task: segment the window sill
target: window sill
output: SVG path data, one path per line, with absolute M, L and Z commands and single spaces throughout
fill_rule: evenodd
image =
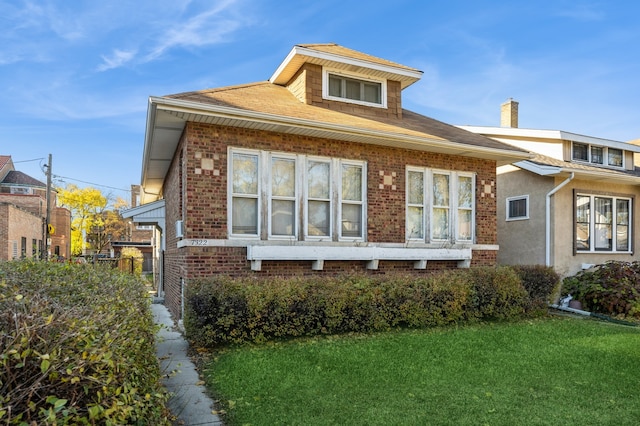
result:
M 443 248 L 402 248 L 380 247 L 300 246 L 254 245 L 247 245 L 247 260 L 251 261 L 251 270 L 260 271 L 262 267 L 262 261 L 311 261 L 311 269 L 316 270 L 323 270 L 325 261 L 365 261 L 367 269 L 376 270 L 380 260 L 403 261 L 414 261 L 414 269 L 425 269 L 429 260 L 453 260 L 458 261 L 458 268 L 469 268 L 472 257 L 472 248 L 459 248 L 455 249 Z

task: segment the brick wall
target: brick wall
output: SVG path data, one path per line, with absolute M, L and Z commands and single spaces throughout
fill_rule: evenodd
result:
M 287 88 L 302 102 L 308 104 L 325 108 L 372 118 L 386 118 L 397 119 L 402 117 L 401 86 L 400 82 L 394 81 L 387 81 L 387 108 L 379 108 L 367 106 L 341 101 L 328 100 L 323 98 L 322 85 L 322 66 L 313 64 L 305 63 L 298 71 L 287 84 Z
M 300 275 L 341 273 L 347 271 L 366 271 L 364 262 L 326 262 L 324 271 L 311 271 L 310 262 L 264 262 L 261 272 L 251 272 L 244 247 L 190 247 L 178 248 L 174 224 L 176 220 L 184 219 L 185 239 L 227 239 L 227 150 L 229 146 L 243 148 L 273 151 L 367 161 L 367 242 L 405 243 L 405 169 L 407 165 L 476 173 L 476 244 L 497 244 L 495 184 L 495 162 L 479 159 L 353 143 L 324 139 L 194 123 L 188 123 L 165 181 L 163 194 L 166 201 L 165 302 L 174 315 L 180 316 L 180 282 L 215 274 Z M 425 273 L 414 269 L 411 262 L 381 262 L 378 270 L 368 272 L 379 274 L 394 271 Z M 495 265 L 496 251 L 474 250 L 472 265 Z M 456 262 L 429 262 L 426 272 L 438 269 L 456 267 Z M 182 198 L 180 188 L 185 188 Z
M 33 253 L 33 240 L 36 241 L 37 250 L 40 249 L 43 239 L 43 222 L 41 217 L 37 216 L 26 210 L 9 203 L 0 202 L 0 260 L 9 260 L 14 259 L 14 243 L 17 244 L 17 257 L 22 257 L 22 239 L 26 238 L 26 246 L 25 257 L 32 257 Z
M 2 202 L 9 203 L 20 207 L 31 212 L 32 213 L 40 216 L 45 219 L 46 215 L 46 203 L 45 198 L 38 195 L 5 194 L 2 194 L 0 200 Z

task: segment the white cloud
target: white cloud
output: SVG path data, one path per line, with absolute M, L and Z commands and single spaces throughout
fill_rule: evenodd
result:
M 196 15 L 192 17 L 184 22 L 176 24 L 163 31 L 159 36 L 159 42 L 145 57 L 144 61 L 149 62 L 155 60 L 160 57 L 172 48 L 179 47 L 187 48 L 194 47 L 199 47 L 216 44 L 224 41 L 227 36 L 246 24 L 243 18 L 235 16 L 231 7 L 237 3 L 232 0 L 228 1 L 222 1 L 210 9 Z
M 104 62 L 98 66 L 97 71 L 105 71 L 111 69 L 120 67 L 129 62 L 134 58 L 136 54 L 136 50 L 124 51 L 126 50 L 115 49 L 111 55 L 107 56 L 103 55 L 101 56 Z

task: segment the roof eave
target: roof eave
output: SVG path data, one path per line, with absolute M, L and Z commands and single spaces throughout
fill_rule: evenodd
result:
M 161 197 L 163 181 L 180 139 L 186 121 L 198 121 L 222 125 L 254 128 L 265 130 L 319 137 L 417 150 L 436 152 L 494 160 L 499 166 L 532 157 L 530 153 L 511 149 L 500 149 L 469 145 L 435 137 L 424 137 L 367 129 L 345 125 L 322 122 L 216 105 L 204 105 L 200 103 L 164 97 L 150 97 L 144 148 L 142 177 L 141 182 L 143 200 L 153 200 Z M 170 137 L 163 136 L 161 153 L 155 146 L 161 133 L 173 132 Z M 163 119 L 170 116 L 174 123 L 170 126 L 158 122 L 159 113 Z M 156 176 L 151 176 L 151 167 L 161 168 L 154 172 Z
M 366 68 L 398 76 L 403 89 L 418 81 L 422 76 L 422 71 L 388 65 L 380 64 L 356 58 L 350 58 L 327 52 L 318 51 L 301 46 L 294 46 L 288 55 L 278 67 L 268 81 L 273 84 L 285 85 L 300 67 L 294 62 L 294 58 L 301 57 L 307 58 L 311 63 L 316 60 L 347 64 L 359 68 Z
M 514 163 L 513 165 L 541 176 L 559 176 L 574 173 L 577 178 L 594 181 L 601 181 L 615 183 L 621 183 L 637 185 L 640 184 L 640 176 L 631 175 L 627 175 L 619 173 L 613 173 L 606 171 L 585 170 L 568 167 L 562 167 L 547 165 L 543 165 L 524 160 Z

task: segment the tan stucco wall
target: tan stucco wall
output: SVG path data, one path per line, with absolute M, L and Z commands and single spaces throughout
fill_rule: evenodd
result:
M 640 226 L 640 211 L 638 204 L 640 200 L 640 187 L 629 185 L 614 184 L 606 182 L 595 182 L 575 179 L 554 195 L 553 214 L 555 224 L 552 228 L 556 231 L 553 236 L 555 250 L 552 254 L 554 269 L 563 276 L 573 275 L 582 269 L 582 264 L 600 264 L 610 260 L 629 261 L 640 260 L 640 256 L 637 253 L 637 248 Z M 573 210 L 573 199 L 574 189 L 588 193 L 598 193 L 611 195 L 635 197 L 633 201 L 633 216 L 632 233 L 634 254 L 598 253 L 577 253 L 574 257 L 573 250 L 573 235 L 574 231 Z M 556 179 L 556 185 L 561 183 L 564 179 Z
M 553 243 L 550 248 L 551 264 L 561 276 L 570 276 L 580 271 L 584 265 L 599 264 L 612 260 L 629 261 L 640 260 L 640 255 L 635 254 L 640 234 L 640 210 L 637 205 L 640 201 L 640 188 L 632 185 L 614 184 L 607 182 L 597 182 L 574 179 L 551 197 L 551 239 Z M 498 222 L 497 222 L 499 249 L 497 260 L 499 264 L 545 264 L 545 216 L 546 194 L 566 180 L 568 176 L 556 177 L 544 177 L 518 169 L 510 172 L 498 173 L 497 180 L 498 201 L 497 206 Z M 574 209 L 573 202 L 574 190 L 591 194 L 605 194 L 617 196 L 635 197 L 633 201 L 633 216 L 632 231 L 634 254 L 598 253 L 574 253 Z M 509 197 L 529 194 L 530 215 L 528 220 L 506 222 L 506 199 Z
M 546 177 L 542 177 L 526 171 L 517 169 L 509 172 L 499 173 L 497 177 L 497 191 L 498 195 L 497 210 L 497 220 L 499 249 L 497 258 L 498 263 L 507 265 L 524 264 L 530 265 L 537 264 L 545 264 L 545 194 L 552 189 L 552 180 Z M 529 219 L 512 221 L 506 221 L 506 198 L 521 195 L 529 195 Z

